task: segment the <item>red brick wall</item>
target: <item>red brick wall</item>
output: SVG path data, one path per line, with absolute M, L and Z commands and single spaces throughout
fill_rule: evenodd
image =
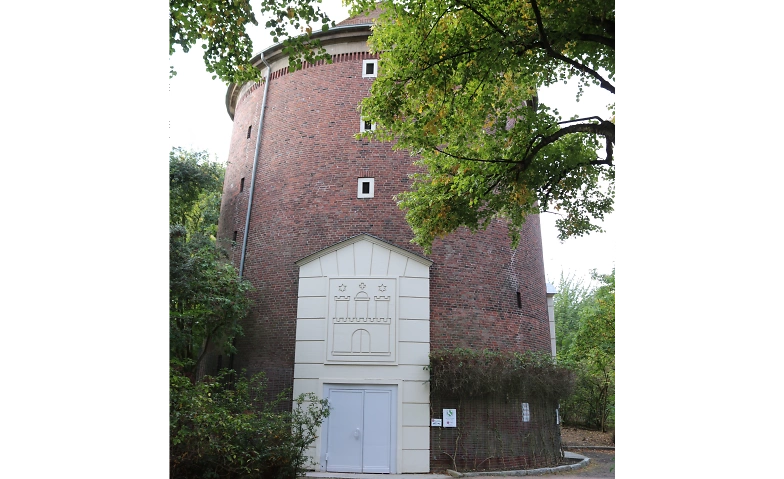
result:
M 251 372 L 266 370 L 272 393 L 292 385 L 295 343 L 298 273 L 294 261 L 356 234 L 367 233 L 421 255 L 422 249 L 410 243 L 412 233 L 392 197 L 410 184 L 408 174 L 414 170 L 408 153 L 391 151 L 390 145 L 353 139 L 361 124 L 357 104 L 367 93 L 373 79 L 362 79 L 362 58 L 373 58 L 360 53 L 352 59 L 281 75 L 270 82 L 246 257 L 244 275 L 255 287 L 253 311 L 243 324 L 245 335 L 238 339 L 234 368 L 246 368 Z M 550 345 L 539 219 L 532 216 L 527 222 L 513 262 L 505 225 L 500 222 L 474 235 L 462 230 L 434 244 L 431 271 L 431 348 L 459 347 L 549 351 Z M 237 244 L 231 248 L 233 262 L 239 264 L 259 114 L 264 90 L 262 85 L 240 100 L 236 107 L 219 231 L 220 239 L 229 241 L 237 230 Z M 375 177 L 375 198 L 356 199 L 357 177 Z M 516 294 L 519 286 L 523 307 L 518 309 Z M 240 178 L 245 177 L 245 191 L 239 193 Z M 252 128 L 251 139 L 246 138 L 249 124 Z
M 445 408 L 456 409 L 456 428 L 431 428 L 430 441 L 430 458 L 431 472 L 444 473 L 446 469 L 455 469 L 462 472 L 476 470 L 514 470 L 557 466 L 560 458 L 560 430 L 556 422 L 555 404 L 539 403 L 530 398 L 514 397 L 469 399 L 465 398 L 441 398 L 431 397 L 431 418 L 441 418 Z M 528 422 L 523 422 L 522 402 L 529 402 L 530 417 Z

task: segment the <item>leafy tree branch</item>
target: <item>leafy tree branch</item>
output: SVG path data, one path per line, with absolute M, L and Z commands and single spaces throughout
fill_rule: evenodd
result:
M 363 117 L 376 123 L 377 129 L 361 136 L 394 143 L 393 148 L 408 150 L 422 169 L 408 191 L 396 195 L 418 242 L 427 252 L 435 240 L 463 226 L 473 231 L 487 227 L 494 218 L 505 218 L 514 245 L 526 216 L 552 209 L 559 213 L 558 228 L 561 239 L 602 230 L 597 223 L 613 208 L 615 123 L 610 111 L 598 111 L 574 120 L 563 120 L 540 93 L 549 85 L 572 78 L 578 79 L 577 99 L 585 86 L 596 85 L 609 92 L 615 92 L 609 81 L 614 77 L 614 5 L 612 1 L 562 2 L 555 0 L 489 0 L 481 4 L 468 0 L 382 0 L 379 4 L 366 0 L 353 0 L 354 10 L 381 8 L 369 43 L 372 51 L 380 53 L 379 74 L 361 105 Z M 607 155 L 603 160 L 596 157 L 599 149 Z
M 186 53 L 197 44 L 201 44 L 206 70 L 227 84 L 261 80 L 261 73 L 251 62 L 253 54 L 253 44 L 247 32 L 249 26 L 258 26 L 258 21 L 249 0 L 170 0 L 170 17 L 169 21 L 170 41 L 169 57 L 174 54 L 178 45 Z M 321 0 L 262 0 L 260 14 L 272 16 L 265 24 L 274 43 L 283 42 L 285 53 L 289 54 L 289 66 L 292 71 L 301 68 L 302 62 L 332 61 L 318 40 L 311 37 L 314 31 L 326 30 L 335 24 L 317 5 Z M 173 65 L 170 69 L 170 76 L 177 75 Z
M 554 50 L 552 46 L 548 40 L 548 36 L 543 24 L 541 13 L 538 4 L 537 0 L 531 0 L 530 3 L 536 18 L 536 22 L 542 42 L 543 47 L 551 56 L 568 64 L 583 72 L 588 74 L 599 81 L 601 87 L 606 89 L 612 93 L 615 93 L 615 87 L 602 77 L 599 73 L 583 64 L 571 58 L 569 58 Z M 614 45 L 614 41 L 611 43 Z

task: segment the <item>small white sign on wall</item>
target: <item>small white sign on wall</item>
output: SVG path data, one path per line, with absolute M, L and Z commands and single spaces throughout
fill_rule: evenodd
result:
M 443 409 L 443 427 L 456 427 L 456 409 Z
M 441 427 L 442 425 L 442 419 L 437 419 L 433 418 L 432 420 L 431 418 L 431 427 Z
M 530 420 L 530 411 L 529 404 L 527 403 L 522 403 L 522 421 L 525 422 L 529 422 Z

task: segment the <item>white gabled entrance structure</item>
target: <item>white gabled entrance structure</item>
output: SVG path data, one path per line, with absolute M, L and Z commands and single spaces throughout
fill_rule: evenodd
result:
M 369 235 L 363 234 L 347 239 L 295 262 L 300 267 L 298 297 L 294 381 L 294 396 L 308 392 L 329 400 L 332 410 L 309 454 L 320 471 L 410 473 L 429 472 L 429 395 L 428 372 L 422 368 L 429 364 L 430 340 L 429 268 L 433 262 Z

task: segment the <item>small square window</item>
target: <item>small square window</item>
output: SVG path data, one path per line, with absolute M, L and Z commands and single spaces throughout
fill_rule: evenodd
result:
M 358 178 L 357 198 L 374 198 L 374 178 Z
M 377 64 L 378 60 L 363 60 L 363 67 L 362 74 L 363 78 L 377 77 Z
M 360 132 L 372 131 L 376 129 L 376 124 L 371 122 L 372 121 L 362 119 L 361 121 L 360 128 Z

